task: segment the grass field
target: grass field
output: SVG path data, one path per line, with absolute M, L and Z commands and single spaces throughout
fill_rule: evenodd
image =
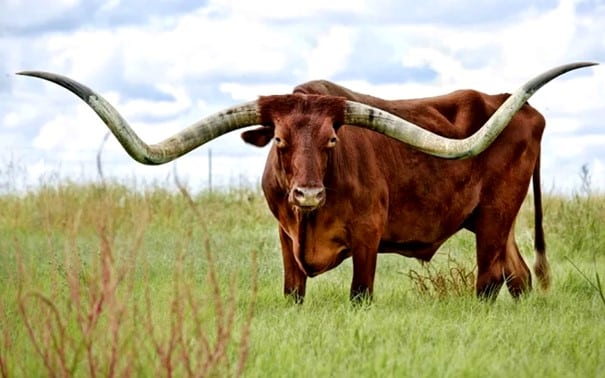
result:
M 548 252 L 553 272 L 553 286 L 548 294 L 537 291 L 515 303 L 504 289 L 495 303 L 482 303 L 473 297 L 474 235 L 463 232 L 448 242 L 428 268 L 411 259 L 386 254 L 379 257 L 374 302 L 355 308 L 347 301 L 351 275 L 350 259 L 341 266 L 308 282 L 306 302 L 299 307 L 282 298 L 282 270 L 276 224 L 259 192 L 252 190 L 201 194 L 192 198 L 159 188 L 133 190 L 117 184 L 81 186 L 67 183 L 47 186 L 21 195 L 0 195 L 0 291 L 0 377 L 65 376 L 175 376 L 318 377 L 602 377 L 605 373 L 605 300 L 597 284 L 605 274 L 605 196 L 586 192 L 567 198 L 547 196 L 544 208 Z M 533 211 L 528 200 L 517 223 L 518 242 L 528 263 L 533 263 Z

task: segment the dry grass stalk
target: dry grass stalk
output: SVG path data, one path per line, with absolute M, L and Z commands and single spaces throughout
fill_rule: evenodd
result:
M 448 255 L 447 266 L 441 269 L 436 268 L 430 263 L 423 263 L 421 272 L 411 269 L 407 273 L 408 277 L 412 280 L 414 286 L 419 293 L 430 297 L 443 298 L 455 296 L 456 297 L 472 295 L 474 291 L 475 274 L 473 270 L 469 270 L 467 267 Z

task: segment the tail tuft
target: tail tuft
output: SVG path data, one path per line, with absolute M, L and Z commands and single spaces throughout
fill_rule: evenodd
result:
M 551 283 L 551 274 L 550 265 L 547 258 L 544 250 L 537 250 L 536 253 L 536 259 L 534 265 L 534 272 L 537 278 L 540 289 L 545 292 L 549 290 Z

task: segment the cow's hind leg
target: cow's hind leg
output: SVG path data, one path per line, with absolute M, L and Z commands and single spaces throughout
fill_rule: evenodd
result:
M 517 298 L 531 290 L 531 273 L 519 251 L 514 235 L 514 225 L 510 231 L 507 239 L 506 250 L 506 254 L 504 268 L 504 274 L 507 286 L 510 293 L 514 298 Z
M 483 261 L 486 259 L 478 258 L 478 272 L 476 284 L 476 291 L 477 295 L 480 299 L 493 300 L 496 298 L 504 282 L 504 277 L 501 263 L 498 261 L 489 261 L 491 262 Z
M 509 291 L 513 297 L 517 298 L 528 291 L 531 287 L 531 277 L 529 269 L 520 254 L 514 238 L 514 227 L 510 228 L 508 233 L 504 233 L 495 225 L 489 223 L 476 232 L 477 246 L 477 255 L 478 271 L 476 287 L 478 297 L 486 299 L 495 299 L 504 283 L 506 283 Z
M 506 231 L 502 231 L 501 225 L 497 225 L 490 218 L 490 222 L 484 221 L 479 222 L 480 226 L 475 231 L 476 236 L 477 258 L 477 264 L 478 270 L 476 284 L 476 292 L 478 297 L 482 299 L 494 300 L 497 296 L 501 288 L 505 281 L 505 263 L 507 240 L 507 235 Z

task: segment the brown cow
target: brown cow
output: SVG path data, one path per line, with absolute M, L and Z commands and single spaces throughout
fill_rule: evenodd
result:
M 550 70 L 530 81 L 513 94 L 490 95 L 468 90 L 431 98 L 391 101 L 357 93 L 327 81 L 316 81 L 298 86 L 292 95 L 270 96 L 232 108 L 202 120 L 157 145 L 146 145 L 111 105 L 92 90 L 66 77 L 44 72 L 22 72 L 60 84 L 82 98 L 104 121 L 132 157 L 143 164 L 161 164 L 172 160 L 229 131 L 256 124 L 263 126 L 242 133 L 245 142 L 264 147 L 273 139 L 261 184 L 269 206 L 278 221 L 285 276 L 284 292 L 301 302 L 305 294 L 306 279 L 336 267 L 347 257 L 353 257 L 352 300 L 372 294 L 378 252 L 391 252 L 428 261 L 448 238 L 464 227 L 476 233 L 478 272 L 476 287 L 479 297 L 495 298 L 504 281 L 515 298 L 531 288 L 531 274 L 517 248 L 513 226 L 533 173 L 536 211 L 536 273 L 543 287 L 549 287 L 549 271 L 542 232 L 539 181 L 540 141 L 545 123 L 541 114 L 525 103 L 545 83 L 564 73 L 594 63 L 574 63 Z

